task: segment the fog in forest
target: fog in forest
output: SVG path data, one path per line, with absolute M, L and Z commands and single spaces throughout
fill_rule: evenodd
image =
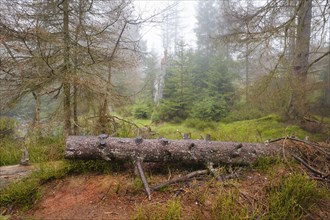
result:
M 265 220 L 330 219 L 330 16 L 330 0 L 0 0 L 0 219 L 132 219 L 136 220 L 157 219 L 173 220 L 186 219 L 260 219 Z
M 305 1 L 249 1 L 237 0 L 219 1 L 215 0 L 201 1 L 148 1 L 116 0 L 81 1 L 75 0 L 55 1 L 39 1 L 1 0 L 0 17 L 1 40 L 0 51 L 1 115 L 15 117 L 26 122 L 28 127 L 42 131 L 42 127 L 51 124 L 66 134 L 76 134 L 115 133 L 117 118 L 149 119 L 152 123 L 182 123 L 187 120 L 210 122 L 231 122 L 258 118 L 270 115 L 278 115 L 283 120 L 301 126 L 304 121 L 322 121 L 330 115 L 329 37 L 329 2 L 321 0 Z M 313 133 L 314 126 L 305 126 Z

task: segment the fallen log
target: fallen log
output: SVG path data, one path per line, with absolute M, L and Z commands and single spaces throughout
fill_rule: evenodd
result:
M 110 160 L 114 159 L 135 161 L 137 158 L 142 162 L 164 162 L 175 163 L 180 162 L 218 165 L 224 164 L 241 165 L 250 165 L 254 163 L 257 158 L 269 156 L 280 155 L 282 151 L 282 146 L 275 143 L 245 143 L 225 142 L 198 140 L 168 140 L 164 138 L 158 139 L 146 139 L 138 138 L 134 139 L 126 138 L 115 138 L 104 135 L 97 136 L 68 136 L 66 144 L 65 157 L 69 159 L 101 159 Z

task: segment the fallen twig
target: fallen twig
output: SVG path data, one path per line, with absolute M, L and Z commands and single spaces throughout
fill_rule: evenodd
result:
M 137 168 L 140 175 L 140 177 L 144 185 L 148 198 L 148 200 L 151 200 L 151 191 L 148 183 L 145 176 L 141 163 L 141 160 L 140 159 L 136 159 L 135 163 Z
M 179 177 L 165 182 L 157 185 L 151 188 L 155 191 L 159 190 L 164 187 L 175 183 L 182 182 L 186 181 L 196 176 L 202 175 L 204 174 L 208 174 L 209 172 L 209 170 L 208 169 L 204 170 L 200 170 L 192 172 L 182 177 Z
M 326 174 L 312 167 L 304 161 L 304 160 L 297 156 L 293 154 L 291 154 L 292 156 L 293 157 L 298 161 L 301 163 L 307 168 L 314 173 L 321 176 L 323 178 L 329 175 L 327 174 Z

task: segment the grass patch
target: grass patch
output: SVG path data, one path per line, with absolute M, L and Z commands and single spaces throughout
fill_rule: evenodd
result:
M 263 172 L 268 172 L 269 170 L 273 170 L 274 166 L 282 163 L 282 161 L 280 157 L 261 157 L 257 159 L 256 164 L 255 162 L 252 166 L 252 168 Z
M 324 139 L 324 135 L 309 133 L 298 126 L 285 124 L 283 120 L 280 116 L 273 114 L 267 116 L 255 119 L 230 122 L 231 123 L 217 122 L 208 122 L 190 118 L 182 123 L 174 123 L 166 122 L 158 124 L 152 124 L 150 120 L 142 119 L 129 119 L 140 126 L 149 125 L 152 130 L 157 132 L 157 134 L 154 138 L 161 136 L 171 139 L 182 139 L 179 132 L 184 133 L 191 133 L 191 139 L 200 139 L 201 137 L 205 137 L 205 134 L 210 134 L 212 140 L 224 141 L 247 142 L 263 142 L 269 139 L 274 139 L 293 135 L 303 140 L 307 135 L 312 140 L 316 141 Z M 127 132 L 120 133 L 122 137 L 126 136 L 131 137 L 133 136 Z
M 199 119 L 190 118 L 188 119 L 183 123 L 188 127 L 191 128 L 195 128 L 199 130 L 204 130 L 208 128 L 211 129 L 215 129 L 217 127 L 217 123 L 210 121 L 201 120 Z
M 13 135 L 15 130 L 15 127 L 17 122 L 14 118 L 4 117 L 0 117 L 0 141 L 1 139 L 2 138 L 9 137 Z
M 311 210 L 316 203 L 325 198 L 325 194 L 321 189 L 317 188 L 317 182 L 310 180 L 306 175 L 296 174 L 284 179 L 278 186 L 271 189 L 268 196 L 269 209 L 267 215 L 267 219 L 301 219 L 307 212 Z
M 137 210 L 135 214 L 132 219 L 135 220 L 177 220 L 181 219 L 181 205 L 179 200 L 170 200 L 164 205 L 158 206 L 160 205 L 154 206 L 149 205 L 145 206 L 141 205 Z
M 25 210 L 32 206 L 33 203 L 34 205 L 34 201 L 38 199 L 40 195 L 39 184 L 39 183 L 38 179 L 34 178 L 28 178 L 19 182 L 15 182 L 13 183 L 8 187 L 4 190 L 1 191 L 0 200 L 0 207 L 2 207 L 10 204 L 16 206 L 14 207 L 19 207 Z
M 228 141 L 247 142 L 263 142 L 269 139 L 274 139 L 280 137 L 284 137 L 290 135 L 294 135 L 302 139 L 306 136 L 312 137 L 313 135 L 307 132 L 296 126 L 290 125 L 286 125 L 282 123 L 281 118 L 275 115 L 271 115 L 262 118 L 250 120 L 242 121 L 235 122 L 227 124 L 221 123 L 218 127 L 218 131 L 215 132 L 211 130 L 209 132 L 218 140 Z
M 101 160 L 68 160 L 67 162 L 66 160 L 67 166 L 67 170 L 69 174 L 82 174 L 91 173 L 104 174 L 108 174 L 112 171 L 115 170 L 122 169 L 120 165 L 114 162 L 112 163 L 107 162 L 109 161 Z
M 220 191 L 212 207 L 212 219 L 222 220 L 223 219 L 254 219 L 249 217 L 248 211 L 248 207 L 246 206 L 239 205 L 238 201 L 239 199 L 239 191 L 236 189 L 227 192 L 223 191 L 224 190 Z
M 40 186 L 44 183 L 49 181 L 53 179 L 61 178 L 67 175 L 67 165 L 64 161 L 60 161 L 55 163 L 41 164 L 30 176 L 23 179 L 24 180 L 14 182 L 0 192 L 0 207 L 5 206 L 10 204 L 23 209 L 27 209 L 33 205 L 35 201 L 39 198 L 41 194 L 41 190 Z
M 12 139 L 14 138 L 2 138 L 4 139 L 0 139 L 0 166 L 10 165 L 19 163 L 22 155 L 22 148 Z
M 22 149 L 27 148 L 29 153 L 29 161 L 33 163 L 39 163 L 51 161 L 55 161 L 63 159 L 65 142 L 64 137 L 60 136 L 46 136 L 48 137 L 36 138 L 32 137 L 25 140 L 21 139 L 5 138 L 0 140 L 0 166 L 4 166 L 9 165 L 18 164 L 20 161 L 22 153 Z
M 285 125 L 280 117 L 276 115 L 271 115 L 257 119 L 233 122 L 231 123 L 210 123 L 210 126 L 206 126 L 208 122 L 203 122 L 201 126 L 198 121 L 188 119 L 185 123 L 181 124 L 165 123 L 152 127 L 159 135 L 171 139 L 181 139 L 180 134 L 176 131 L 178 130 L 182 133 L 191 133 L 191 139 L 200 139 L 201 135 L 205 137 L 207 133 L 211 135 L 212 140 L 243 142 L 263 142 L 269 139 L 275 139 L 279 137 L 284 137 L 290 135 L 294 135 L 302 139 L 306 136 L 316 140 L 320 137 L 307 132 L 295 125 Z

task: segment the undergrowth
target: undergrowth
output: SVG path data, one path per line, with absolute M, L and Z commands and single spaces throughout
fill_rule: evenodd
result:
M 257 160 L 252 166 L 253 169 L 261 171 L 266 173 L 270 170 L 272 171 L 274 167 L 274 165 L 282 164 L 282 161 L 280 157 L 279 156 L 277 157 L 261 157 L 257 159 Z
M 317 183 L 306 176 L 301 174 L 296 174 L 284 179 L 278 186 L 271 188 L 268 197 L 268 208 L 267 219 L 300 219 L 313 208 L 313 206 L 321 200 L 324 199 L 327 194 L 325 191 L 317 187 Z
M 135 220 L 180 220 L 181 218 L 181 205 L 179 199 L 174 199 L 176 200 L 169 200 L 165 205 L 155 206 L 148 205 L 146 206 L 141 205 L 137 210 L 135 215 L 134 215 L 132 219 Z
M 227 220 L 232 219 L 234 220 L 239 219 L 243 219 L 247 218 L 254 219 L 249 217 L 248 209 L 248 205 L 239 205 L 238 201 L 239 199 L 239 191 L 236 189 L 233 190 L 227 191 L 221 190 L 218 194 L 218 195 L 212 207 L 212 219 L 216 220 L 229 219 Z
M 132 219 L 137 220 L 190 219 L 234 220 L 245 219 L 258 219 L 262 220 L 285 219 L 291 220 L 296 219 L 303 219 L 306 215 L 312 211 L 316 204 L 325 199 L 330 199 L 326 196 L 327 192 L 326 189 L 317 186 L 317 183 L 306 176 L 298 173 L 284 176 L 277 176 L 276 181 L 266 181 L 259 184 L 267 184 L 264 186 L 260 186 L 260 194 L 250 194 L 248 188 L 242 188 L 240 181 L 234 180 L 221 183 L 213 179 L 202 184 L 197 182 L 190 184 L 189 190 L 182 196 L 169 200 L 167 204 L 162 205 L 153 203 L 138 206 Z M 272 161 L 270 167 L 276 170 L 279 162 Z
M 32 137 L 25 139 L 19 138 L 21 139 L 15 139 L 11 137 L 4 138 L 0 140 L 0 166 L 11 165 L 19 163 L 21 158 L 23 149 L 27 149 L 29 153 L 29 161 L 32 163 L 40 163 L 44 162 L 55 161 L 63 159 L 64 151 L 65 141 L 63 136 L 47 136 L 40 138 Z
M 280 137 L 293 136 L 303 139 L 308 136 L 313 140 L 318 140 L 323 138 L 318 134 L 312 134 L 302 129 L 295 125 L 284 124 L 282 119 L 276 115 L 271 115 L 260 118 L 249 120 L 226 123 L 218 122 L 220 123 L 202 121 L 194 119 L 189 119 L 185 122 L 180 124 L 166 123 L 152 127 L 158 134 L 158 136 L 162 136 L 171 139 L 180 139 L 182 138 L 179 132 L 184 133 L 191 133 L 191 139 L 200 139 L 201 137 L 205 138 L 205 134 L 210 134 L 212 139 L 213 140 L 224 141 L 247 142 L 263 142 L 270 139 L 275 139 Z

